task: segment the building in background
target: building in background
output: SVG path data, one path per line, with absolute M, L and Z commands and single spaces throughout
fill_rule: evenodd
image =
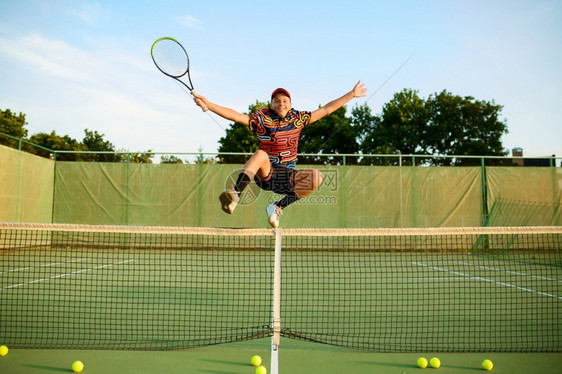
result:
M 522 157 L 523 155 L 523 149 L 519 147 L 516 147 L 512 149 L 512 156 L 515 157 Z M 524 166 L 524 159 L 522 158 L 514 158 L 512 161 L 514 165 Z
M 523 149 L 520 147 L 516 147 L 512 149 L 512 158 L 513 156 L 512 163 L 513 165 L 526 166 L 556 166 L 556 160 L 554 159 L 555 155 L 548 157 L 540 158 L 542 157 L 532 158 L 523 158 Z

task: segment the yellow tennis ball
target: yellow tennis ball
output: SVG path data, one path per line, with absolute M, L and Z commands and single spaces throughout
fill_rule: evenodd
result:
M 258 366 L 256 369 L 255 374 L 267 374 L 267 369 L 263 366 Z
M 419 359 L 418 357 L 417 363 L 418 367 L 422 368 L 426 368 L 428 366 L 428 362 L 426 358 L 424 357 L 420 357 Z
M 75 373 L 79 373 L 83 370 L 84 366 L 84 364 L 80 361 L 75 361 L 72 365 L 72 369 Z
M 261 357 L 259 355 L 255 355 L 251 358 L 251 362 L 253 366 L 257 367 L 261 365 L 262 361 Z
M 4 357 L 5 356 L 7 355 L 9 350 L 7 346 L 3 345 L 1 346 L 0 347 L 0 356 Z
M 430 359 L 429 364 L 432 368 L 439 368 L 441 364 L 440 360 L 436 357 L 434 357 Z
M 493 366 L 493 362 L 491 360 L 487 359 L 482 362 L 482 368 L 487 371 L 488 371 L 492 370 Z

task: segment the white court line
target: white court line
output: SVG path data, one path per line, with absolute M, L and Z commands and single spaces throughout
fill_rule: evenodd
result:
M 529 277 L 538 279 L 552 281 L 562 283 L 562 280 L 553 278 L 549 278 L 547 277 L 534 275 L 525 273 L 507 270 L 485 266 L 472 264 L 473 263 L 463 262 L 456 262 L 462 265 L 467 265 L 476 267 L 481 268 L 487 270 L 505 272 L 505 273 L 517 275 Z
M 53 279 L 64 278 L 62 277 L 72 276 L 83 273 L 91 271 L 118 265 L 124 264 L 136 260 L 133 259 L 110 264 L 100 266 L 88 269 L 85 269 L 69 273 L 56 275 L 56 276 L 49 277 L 35 280 L 18 284 L 7 286 L 1 289 L 2 290 L 13 288 L 41 282 Z
M 464 277 L 458 276 L 456 277 L 400 277 L 392 278 L 390 279 L 405 280 L 411 280 L 420 281 L 418 280 L 427 281 L 442 281 L 455 280 L 464 279 Z
M 496 281 L 494 280 L 462 273 L 460 272 L 454 271 L 447 269 L 431 266 L 422 263 L 416 262 L 411 262 L 414 264 L 420 266 L 426 267 L 432 269 L 450 273 L 477 280 L 493 283 L 504 286 L 514 288 L 520 290 L 537 294 L 550 297 L 556 298 L 562 300 L 562 296 L 559 296 L 527 288 L 518 286 L 503 282 Z
M 15 272 L 19 271 L 23 271 L 36 268 L 54 266 L 62 264 L 71 263 L 75 263 L 80 262 L 87 261 L 87 259 L 81 259 L 79 260 L 75 260 L 62 262 L 45 264 L 42 265 L 32 266 L 21 268 L 12 269 L 4 271 L 0 271 L 0 274 Z

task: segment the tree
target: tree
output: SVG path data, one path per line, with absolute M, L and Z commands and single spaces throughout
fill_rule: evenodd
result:
M 115 146 L 109 141 L 104 139 L 105 134 L 99 134 L 96 130 L 92 131 L 85 129 L 85 135 L 82 143 L 84 147 L 84 150 L 91 152 L 107 152 L 105 153 L 85 153 L 79 155 L 79 160 L 82 161 L 107 162 L 120 162 L 143 163 L 152 163 L 152 155 L 150 154 L 151 150 L 149 150 L 145 153 L 129 152 L 125 150 L 120 150 L 121 153 L 116 153 Z
M 51 157 L 51 151 L 73 151 L 77 153 L 73 153 L 57 152 L 57 160 L 64 161 L 83 161 L 116 162 L 152 163 L 151 149 L 143 153 L 115 153 L 115 146 L 110 142 L 104 139 L 104 134 L 100 134 L 96 131 L 90 131 L 85 128 L 85 135 L 83 141 L 79 142 L 67 135 L 61 136 L 54 131 L 50 133 L 37 133 L 26 139 L 28 131 L 25 127 L 27 123 L 25 119 L 25 114 L 20 112 L 19 115 L 15 115 L 9 108 L 4 111 L 0 109 L 0 132 L 21 139 L 26 140 L 41 147 L 32 146 L 24 143 L 22 150 L 44 157 Z M 17 140 L 2 136 L 0 136 L 0 144 L 7 145 L 13 147 L 17 146 Z M 78 153 L 79 152 L 106 152 L 104 153 Z
M 384 105 L 381 115 L 377 118 L 372 120 L 370 126 L 366 126 L 366 132 L 361 147 L 362 153 L 385 154 L 392 154 L 399 153 L 406 154 L 425 153 L 422 140 L 427 131 L 428 121 L 429 116 L 424 100 L 420 98 L 417 91 L 409 89 L 404 90 L 395 94 L 392 100 L 388 103 Z M 395 164 L 397 160 L 386 159 L 383 163 Z
M 506 122 L 498 120 L 503 107 L 493 102 L 479 101 L 470 96 L 464 97 L 456 96 L 444 90 L 438 94 L 431 95 L 427 101 L 427 105 L 430 115 L 429 128 L 423 139 L 424 147 L 428 153 L 448 155 L 506 156 L 501 140 L 502 135 L 508 132 Z M 449 165 L 461 165 L 480 164 L 480 159 L 461 158 L 457 159 L 447 158 L 445 159 L 436 159 L 432 164 Z
M 26 122 L 25 115 L 21 112 L 17 115 L 9 109 L 7 109 L 4 111 L 0 109 L 0 132 L 18 138 L 23 139 L 27 137 L 28 131 L 25 127 L 28 123 Z M 17 145 L 17 141 L 0 135 L 0 143 L 9 146 L 14 147 Z
M 57 152 L 56 159 L 59 161 L 82 161 L 107 162 L 152 163 L 150 150 L 145 153 L 117 153 L 113 144 L 105 139 L 103 134 L 85 129 L 85 137 L 81 143 L 67 135 L 60 136 L 54 131 L 49 134 L 45 133 L 33 134 L 29 140 L 33 143 L 45 148 L 55 151 L 73 151 L 78 153 L 73 153 Z M 49 157 L 49 151 L 41 149 L 36 149 L 35 153 L 44 157 Z M 108 152 L 106 153 L 87 153 L 89 152 Z M 120 152 L 128 152 L 123 150 Z
M 501 136 L 508 131 L 505 123 L 499 120 L 502 107 L 491 102 L 478 101 L 471 97 L 456 96 L 446 91 L 432 95 L 426 100 L 420 98 L 417 91 L 407 89 L 395 94 L 391 101 L 383 106 L 383 110 L 380 116 L 370 117 L 363 113 L 359 113 L 366 122 L 362 124 L 365 134 L 361 144 L 362 153 L 391 154 L 395 153 L 410 154 L 457 155 L 505 155 L 501 141 Z M 419 161 L 432 165 L 471 165 L 481 160 L 465 158 L 436 158 L 419 159 Z M 383 164 L 394 164 L 397 162 L 389 160 Z
M 380 117 L 373 115 L 371 109 L 366 102 L 363 104 L 354 106 L 351 113 L 351 124 L 356 130 L 358 134 L 358 141 L 360 145 L 366 145 L 366 139 L 367 135 L 376 125 L 376 121 L 378 121 Z
M 54 130 L 50 133 L 39 133 L 35 134 L 30 137 L 30 142 L 45 148 L 55 151 L 82 151 L 86 148 L 76 140 L 67 135 L 63 136 L 58 136 Z M 57 160 L 62 161 L 76 161 L 79 156 L 75 153 L 57 153 Z M 35 153 L 44 157 L 50 157 L 50 152 L 43 149 L 35 149 Z
M 352 119 L 345 116 L 347 109 L 343 106 L 328 116 L 324 117 L 312 124 L 306 127 L 302 130 L 299 142 L 299 153 L 328 154 L 356 154 L 359 150 L 359 146 L 358 139 L 360 138 L 359 127 L 353 126 Z M 341 164 L 343 160 L 339 157 L 300 156 L 298 162 L 308 164 Z M 357 163 L 357 159 L 352 158 L 345 163 Z
M 160 163 L 163 164 L 183 164 L 183 160 L 173 155 L 168 155 L 170 156 L 163 155 L 161 158 Z
M 152 162 L 151 157 L 152 159 L 152 155 L 150 154 L 151 150 L 148 150 L 147 153 L 128 153 L 119 155 L 121 156 L 120 162 L 140 163 L 146 163 L 151 164 Z
M 85 135 L 82 141 L 86 151 L 97 152 L 115 152 L 115 146 L 111 142 L 104 139 L 105 134 L 100 134 L 96 131 L 92 131 L 85 129 Z M 113 153 L 88 153 L 80 155 L 80 161 L 109 162 L 117 162 L 126 160 L 126 154 L 125 156 Z
M 368 154 L 376 150 L 379 144 L 377 138 L 371 133 L 380 126 L 380 117 L 372 114 L 371 108 L 365 103 L 362 105 L 358 105 L 353 108 L 351 120 L 352 125 L 356 130 L 359 135 L 357 140 L 360 145 L 360 153 Z M 388 159 L 375 159 L 370 157 L 366 157 L 360 160 L 360 164 L 366 164 L 370 165 L 375 164 L 384 164 L 388 163 Z

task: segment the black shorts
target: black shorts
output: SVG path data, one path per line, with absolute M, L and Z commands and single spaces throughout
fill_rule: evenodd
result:
M 287 168 L 286 167 L 272 166 L 269 175 L 266 179 L 262 180 L 256 175 L 254 179 L 256 183 L 261 189 L 274 192 L 280 194 L 288 194 L 294 191 L 294 177 L 297 172 L 296 170 Z

